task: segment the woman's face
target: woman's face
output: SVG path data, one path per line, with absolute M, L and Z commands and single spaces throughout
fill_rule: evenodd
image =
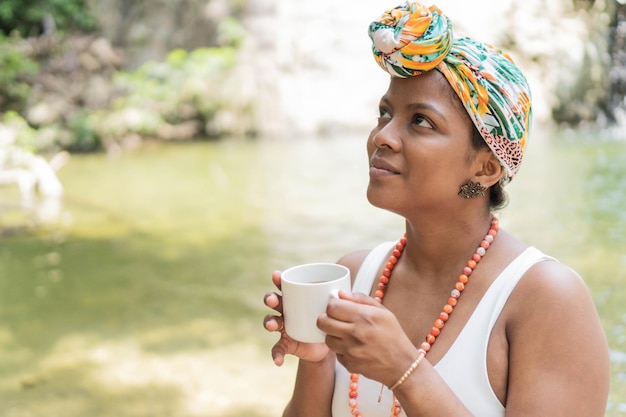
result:
M 431 71 L 421 75 L 404 79 L 392 78 L 388 90 L 380 101 L 378 125 L 370 132 L 367 146 L 370 163 L 370 179 L 367 193 L 368 199 L 373 205 L 406 216 L 419 210 L 440 210 L 460 204 L 461 199 L 458 195 L 460 186 L 476 175 L 476 164 L 472 164 L 476 152 L 471 145 L 473 126 L 471 121 L 446 80 L 438 71 Z

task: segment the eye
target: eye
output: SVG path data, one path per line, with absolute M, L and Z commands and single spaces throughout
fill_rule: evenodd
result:
M 418 126 L 432 129 L 433 127 L 432 123 L 426 118 L 423 116 L 418 114 L 413 117 L 412 123 Z
M 389 112 L 386 108 L 382 107 L 379 107 L 379 116 L 378 118 L 380 122 L 381 120 L 382 119 L 391 119 L 391 116 Z

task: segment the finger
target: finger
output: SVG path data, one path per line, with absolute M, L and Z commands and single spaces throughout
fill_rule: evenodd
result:
M 282 332 L 284 328 L 284 321 L 282 317 L 281 317 L 269 315 L 264 318 L 263 324 L 266 330 L 267 330 L 271 332 Z
M 264 297 L 264 301 L 265 305 L 281 313 L 282 313 L 282 297 L 277 294 L 273 292 L 267 292 Z
M 276 366 L 282 366 L 284 362 L 285 357 L 287 350 L 287 341 L 284 336 L 276 343 L 272 349 L 272 357 L 274 362 Z
M 275 270 L 277 271 L 273 271 L 272 276 L 272 280 L 275 286 L 280 290 L 281 288 L 281 271 Z
M 340 320 L 334 317 L 331 317 L 326 314 L 322 314 L 317 320 L 316 324 L 319 329 L 326 333 L 326 343 L 332 350 L 336 343 L 331 343 L 330 340 L 340 341 L 347 334 L 349 334 L 353 326 L 353 323 L 347 320 Z
M 339 294 L 339 298 L 345 300 L 351 301 L 359 304 L 375 306 L 382 306 L 382 304 L 372 297 L 358 292 L 352 293 L 340 291 Z
M 353 323 L 359 320 L 363 320 L 368 321 L 381 310 L 385 308 L 381 304 L 371 297 L 361 294 L 351 294 L 340 292 L 340 299 L 331 299 L 326 310 L 326 315 L 332 320 L 348 323 Z

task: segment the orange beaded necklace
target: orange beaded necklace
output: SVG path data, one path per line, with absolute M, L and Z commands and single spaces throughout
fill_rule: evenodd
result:
M 496 236 L 499 229 L 499 223 L 497 218 L 493 215 L 490 229 L 482 241 L 476 251 L 468 261 L 457 281 L 447 301 L 426 338 L 418 351 L 419 356 L 423 358 L 431 348 L 440 334 L 445 324 L 457 304 L 462 292 L 465 288 L 473 271 L 484 255 Z M 403 252 L 406 245 L 406 233 L 396 245 L 383 270 L 374 297 L 377 301 L 382 303 L 393 270 Z M 359 374 L 351 373 L 350 378 L 349 403 L 353 417 L 362 417 L 357 403 Z M 399 416 L 401 412 L 401 405 L 394 395 L 392 404 L 391 415 L 393 417 Z

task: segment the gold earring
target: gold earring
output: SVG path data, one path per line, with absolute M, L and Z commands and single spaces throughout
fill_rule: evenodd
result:
M 484 193 L 487 187 L 482 186 L 479 182 L 475 182 L 470 179 L 466 184 L 462 185 L 458 194 L 460 196 L 467 199 L 475 198 L 484 196 Z

